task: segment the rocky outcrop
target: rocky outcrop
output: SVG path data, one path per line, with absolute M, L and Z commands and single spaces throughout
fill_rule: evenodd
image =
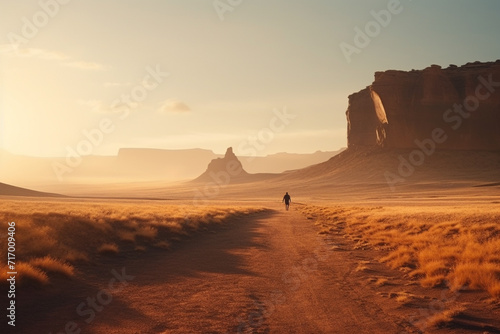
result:
M 249 174 L 244 170 L 241 163 L 236 156 L 233 151 L 232 147 L 229 147 L 226 152 L 224 158 L 217 158 L 212 160 L 209 164 L 206 171 L 196 179 L 193 181 L 200 182 L 214 182 L 218 184 L 225 185 L 236 182 L 241 181 L 248 178 Z
M 434 140 L 437 148 L 457 150 L 500 150 L 500 59 L 495 62 L 481 63 L 482 62 L 469 63 L 460 67 L 452 65 L 444 69 L 437 65 L 433 65 L 423 70 L 401 71 L 392 70 L 375 73 L 375 80 L 369 87 L 349 96 L 349 106 L 346 113 L 348 125 L 348 147 L 363 146 L 374 146 L 392 148 L 416 148 L 423 141 Z

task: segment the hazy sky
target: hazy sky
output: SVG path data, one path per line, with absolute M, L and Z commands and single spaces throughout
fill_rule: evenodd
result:
M 346 145 L 346 120 L 347 96 L 371 84 L 374 71 L 423 69 L 433 63 L 446 67 L 450 64 L 462 65 L 471 61 L 493 61 L 500 58 L 500 0 L 400 0 L 372 0 L 368 1 L 336 0 L 18 0 L 0 2 L 0 147 L 13 153 L 42 156 L 65 156 L 69 148 L 91 154 L 116 154 L 119 147 L 190 148 L 206 148 L 222 154 L 227 146 L 233 146 L 237 154 L 256 152 L 260 155 L 279 152 L 313 152 L 317 150 L 334 150 Z M 369 42 L 355 34 L 368 33 Z M 351 54 L 346 57 L 340 45 Z

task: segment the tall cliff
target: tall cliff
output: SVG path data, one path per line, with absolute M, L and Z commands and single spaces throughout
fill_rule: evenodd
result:
M 444 69 L 437 65 L 433 65 L 423 70 L 401 71 L 391 70 L 383 72 L 376 72 L 374 82 L 364 89 L 349 96 L 349 105 L 346 113 L 348 125 L 348 147 L 363 146 L 374 146 L 390 148 L 418 148 L 417 142 L 428 139 L 433 140 L 433 135 L 438 131 L 440 135 L 436 146 L 441 149 L 464 150 L 500 150 L 500 59 L 495 62 L 475 62 L 459 67 L 452 65 Z

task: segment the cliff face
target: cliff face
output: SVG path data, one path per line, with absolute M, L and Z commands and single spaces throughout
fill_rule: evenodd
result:
M 346 113 L 348 124 L 348 146 L 375 146 L 391 148 L 418 148 L 416 142 L 432 138 L 434 129 L 441 129 L 444 134 L 436 147 L 442 149 L 465 150 L 500 150 L 500 59 L 495 62 L 483 63 L 469 63 L 460 67 L 452 65 L 444 70 L 436 64 L 420 71 L 414 70 L 409 72 L 392 70 L 375 73 L 375 79 L 371 86 L 349 96 L 349 106 Z

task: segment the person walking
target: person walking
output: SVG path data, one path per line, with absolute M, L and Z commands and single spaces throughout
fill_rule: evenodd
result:
M 282 202 L 284 202 L 286 207 L 287 212 L 289 209 L 290 204 L 291 200 L 291 198 L 287 191 L 283 198 Z

